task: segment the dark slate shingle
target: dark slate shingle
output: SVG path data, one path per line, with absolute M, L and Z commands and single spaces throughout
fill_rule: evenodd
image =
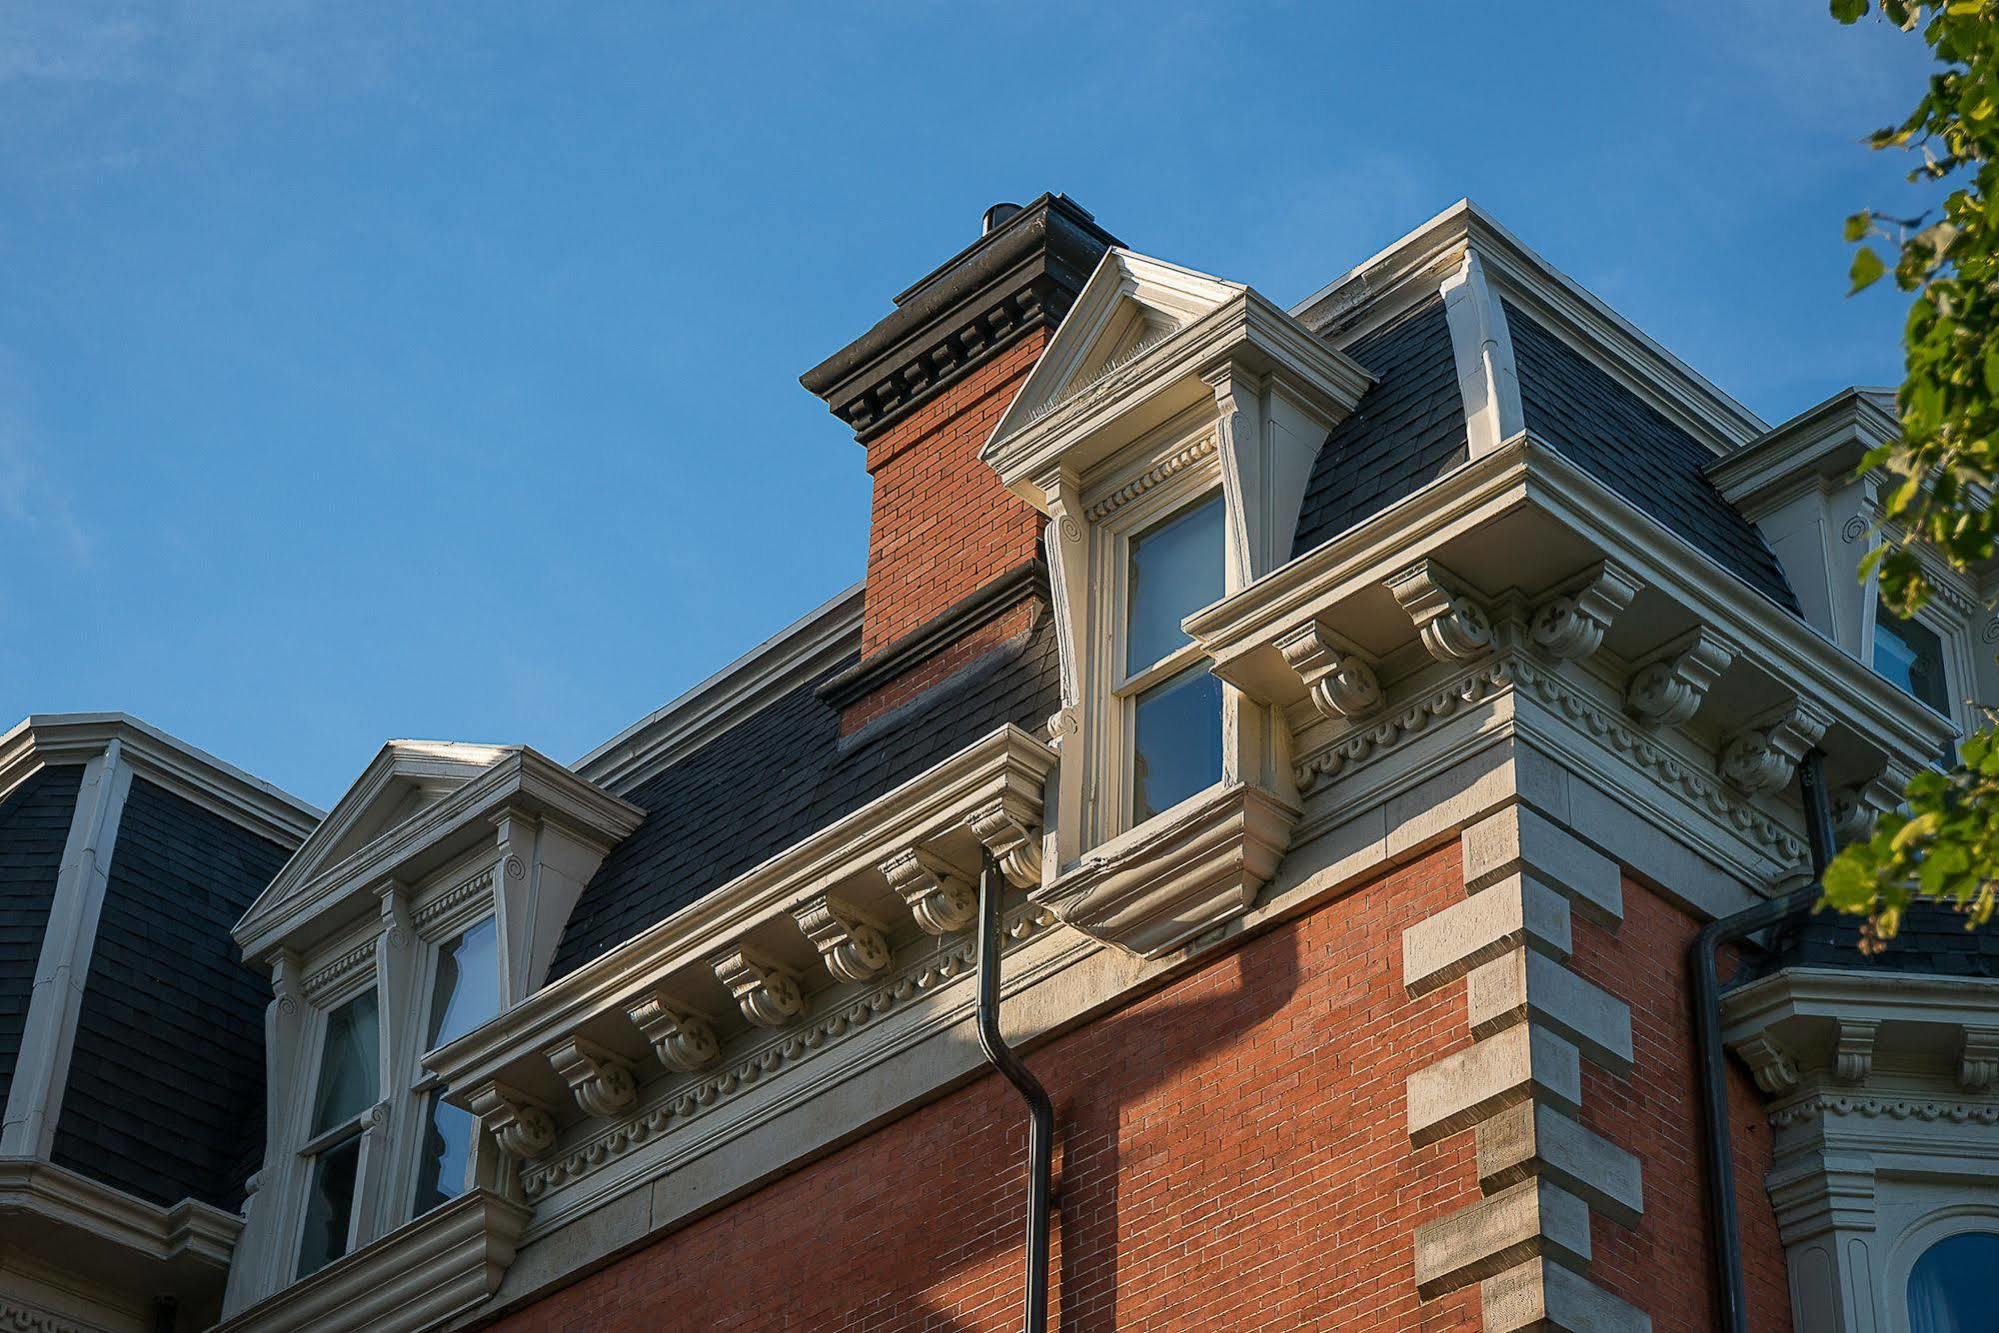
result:
M 986 654 L 912 703 L 843 739 L 838 734 L 838 713 L 815 696 L 814 683 L 801 685 L 624 795 L 649 813 L 639 829 L 611 852 L 577 903 L 551 969 L 551 978 L 565 975 L 1008 722 L 1038 734 L 1059 704 L 1058 666 L 1052 622 L 1044 618 L 1035 630 Z
M 5 1104 L 17 1058 L 49 912 L 84 768 L 68 765 L 41 769 L 0 800 L 0 1106 Z
M 1999 933 L 1989 929 L 1966 930 L 1964 916 L 1951 905 L 1919 902 L 1908 909 L 1898 932 L 1880 955 L 1865 955 L 1859 950 L 1862 918 L 1829 911 L 1815 913 L 1772 932 L 1768 951 L 1754 956 L 1741 970 L 1737 985 L 1788 967 L 1836 968 L 1844 970 L 1987 978 L 1999 978 Z
M 1344 349 L 1376 378 L 1353 415 L 1336 426 L 1316 459 L 1302 505 L 1293 554 L 1303 554 L 1415 491 L 1467 459 L 1467 437 L 1462 396 L 1458 388 L 1451 344 L 1442 299 L 1435 297 Z
M 1504 310 L 1516 360 L 1526 426 L 1600 481 L 1783 608 L 1796 613 L 1799 607 L 1776 559 L 1758 530 L 1722 498 L 1701 470 L 1715 455 L 1598 367 L 1509 303 Z
M 139 778 L 134 780 L 123 811 L 79 1019 L 71 1070 L 54 1143 L 53 1160 L 152 1202 L 169 1206 L 189 1196 L 233 1211 L 241 1203 L 243 1182 L 260 1154 L 264 1099 L 263 1016 L 269 981 L 240 962 L 229 929 L 287 859 L 287 850 Z

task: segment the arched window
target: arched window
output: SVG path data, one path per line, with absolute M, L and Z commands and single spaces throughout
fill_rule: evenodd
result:
M 1999 1242 L 1999 1232 L 1967 1231 L 1949 1236 L 1930 1246 L 1914 1264 L 1907 1283 L 1910 1333 L 1999 1333 Z

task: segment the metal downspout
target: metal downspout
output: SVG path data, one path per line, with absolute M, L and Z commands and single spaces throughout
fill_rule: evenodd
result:
M 1049 1269 L 1052 1156 L 1054 1111 L 1046 1090 L 1004 1040 L 1000 1030 L 1002 914 L 1004 882 L 989 851 L 982 856 L 979 891 L 977 1027 L 980 1044 L 992 1065 L 1013 1085 L 1027 1105 L 1029 1116 L 1029 1181 L 1026 1232 L 1024 1333 L 1045 1333 L 1047 1326 Z
M 1833 835 L 1821 753 L 1813 749 L 1797 766 L 1815 882 L 1782 898 L 1769 900 L 1703 926 L 1690 950 L 1701 1077 L 1701 1097 L 1711 1224 L 1717 1269 L 1716 1284 L 1722 1312 L 1721 1328 L 1728 1333 L 1749 1333 L 1727 1097 L 1725 1059 L 1722 1046 L 1717 963 L 1718 950 L 1753 933 L 1809 913 L 1821 893 L 1819 886 L 1833 851 Z

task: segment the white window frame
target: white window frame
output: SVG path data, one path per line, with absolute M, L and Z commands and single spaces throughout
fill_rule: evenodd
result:
M 1207 657 L 1191 640 L 1158 662 L 1126 675 L 1130 552 L 1133 539 L 1170 517 L 1213 499 L 1222 505 L 1223 539 L 1215 554 L 1223 585 L 1227 589 L 1230 514 L 1223 486 L 1218 451 L 1213 450 L 1090 521 L 1092 605 L 1087 616 L 1089 643 L 1094 646 L 1084 677 L 1093 715 L 1091 751 L 1099 758 L 1092 766 L 1086 844 L 1098 844 L 1170 816 L 1227 780 L 1227 754 L 1215 784 L 1144 820 L 1134 819 L 1136 718 L 1137 695 Z M 1211 413 L 1168 421 L 1131 452 L 1138 455 L 1104 477 L 1088 479 L 1080 496 L 1087 516 L 1152 475 L 1165 461 L 1214 438 L 1216 430 Z M 1226 734 L 1229 691 L 1223 688 L 1221 724 Z
M 375 958 L 309 1000 L 299 1045 L 311 1062 L 305 1078 L 299 1079 L 287 1120 L 298 1187 L 282 1258 L 287 1283 L 301 1280 L 301 1252 L 314 1173 L 320 1154 L 353 1138 L 360 1139 L 345 1250 L 331 1264 L 369 1240 L 365 1218 L 372 1195 L 369 1186 L 379 1148 L 379 1136 L 370 1133 L 383 1102 L 390 1026 L 386 997 L 379 992 Z M 377 1053 L 376 1100 L 347 1122 L 315 1135 L 312 1120 L 324 1067 L 326 1029 L 332 1014 L 367 991 L 376 991 Z M 372 932 L 356 932 L 314 955 L 304 974 L 308 976 L 355 950 L 368 947 Z
M 1935 633 L 1940 641 L 1947 708 L 1942 714 L 1956 730 L 1953 746 L 1977 728 L 1972 699 L 1977 673 L 1971 645 L 1971 622 L 1940 597 L 1933 597 L 1909 619 Z M 1867 631 L 1864 662 L 1873 671 L 1877 636 L 1880 628 L 1881 595 L 1877 584 L 1870 584 L 1866 609 Z
M 396 1182 L 398 1215 L 403 1222 L 419 1217 L 415 1196 L 431 1095 L 442 1086 L 442 1081 L 423 1066 L 422 1058 L 429 1051 L 419 1045 L 428 1031 L 438 969 L 444 945 L 483 922 L 493 921 L 496 935 L 494 989 L 498 1009 L 504 1009 L 504 978 L 501 974 L 504 941 L 500 938 L 497 905 L 490 894 L 475 895 L 426 922 L 418 932 L 421 962 L 413 987 L 411 1025 L 413 1058 L 400 1083 L 408 1112 L 402 1122 L 409 1126 L 401 1152 Z M 414 915 L 422 915 L 424 907 L 482 869 L 475 863 L 471 868 L 460 867 L 435 878 L 415 906 Z M 473 1187 L 478 1176 L 479 1136 L 475 1132 L 460 1193 Z M 490 868 L 495 877 L 504 872 L 496 860 Z
M 1999 1235 L 1999 1198 L 1987 1188 L 1984 1199 L 1944 1203 L 1907 1223 L 1887 1246 L 1882 1267 L 1885 1324 L 1890 1333 L 1912 1333 L 1909 1315 L 1909 1287 L 1915 1264 L 1933 1245 L 1957 1235 L 1979 1231 Z M 1892 1204 L 1900 1190 L 1893 1183 L 1876 1186 L 1883 1201 Z

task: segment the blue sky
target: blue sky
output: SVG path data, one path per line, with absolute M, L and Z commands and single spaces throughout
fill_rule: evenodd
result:
M 122 708 L 327 806 L 390 735 L 530 743 L 567 762 L 861 576 L 869 495 L 860 449 L 796 378 L 886 312 L 890 296 L 970 240 L 987 203 L 1063 190 L 1134 247 L 1296 300 L 1462 195 L 1480 201 L 1523 239 L 1752 408 L 1777 420 L 1842 385 L 1899 380 L 1900 299 L 1886 291 L 1846 300 L 1840 220 L 1857 206 L 1902 204 L 1901 164 L 1856 142 L 1914 102 L 1925 68 L 1918 44 L 1884 30 L 1841 30 L 1818 0 L 1534 5 L 590 4 L 162 3 L 13 0 L 0 25 L 0 713 Z

